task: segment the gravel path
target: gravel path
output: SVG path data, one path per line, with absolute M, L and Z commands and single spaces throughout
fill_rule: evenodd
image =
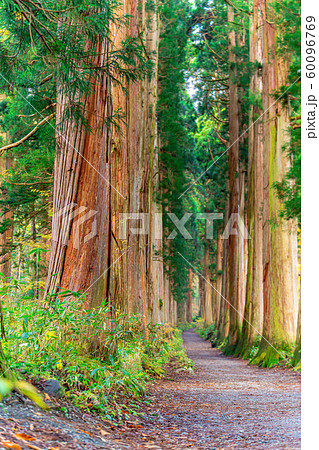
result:
M 204 341 L 191 330 L 183 333 L 184 342 L 188 355 L 195 363 L 195 372 L 191 374 L 180 373 L 174 376 L 174 381 L 166 380 L 152 385 L 153 402 L 159 415 L 154 427 L 161 440 L 161 448 L 186 448 L 190 446 L 200 449 L 222 449 L 226 448 L 237 449 L 300 449 L 300 374 L 284 369 L 265 369 L 249 365 L 243 360 L 225 356 L 217 349 L 211 347 L 209 342 Z M 167 426 L 172 428 L 168 433 Z
M 151 406 L 145 406 L 137 424 L 130 424 L 115 428 L 88 415 L 77 416 L 67 419 L 56 412 L 40 412 L 28 403 L 25 407 L 7 404 L 6 409 L 0 412 L 0 449 L 9 447 L 1 447 L 1 441 L 8 439 L 19 443 L 22 449 L 32 448 L 47 449 L 51 448 L 64 449 L 177 449 L 191 448 L 196 449 L 300 449 L 300 375 L 284 369 L 264 369 L 252 366 L 239 359 L 224 356 L 219 350 L 211 348 L 210 343 L 203 340 L 192 331 L 187 331 L 183 334 L 186 351 L 195 364 L 195 372 L 172 372 L 164 379 L 153 383 L 149 388 Z M 14 437 L 17 432 L 23 432 L 36 438 L 31 442 L 25 442 Z

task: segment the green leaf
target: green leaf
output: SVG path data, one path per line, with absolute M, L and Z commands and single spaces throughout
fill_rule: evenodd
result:
M 45 410 L 49 410 L 50 408 L 43 400 L 40 394 L 35 387 L 31 384 L 25 381 L 16 381 L 14 387 L 21 393 L 27 397 L 40 407 L 41 409 Z
M 13 383 L 9 380 L 5 378 L 0 378 L 0 394 L 1 398 L 5 396 L 12 391 L 13 387 L 14 387 Z

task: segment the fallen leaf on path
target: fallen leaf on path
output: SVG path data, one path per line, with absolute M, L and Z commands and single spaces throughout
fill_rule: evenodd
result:
M 4 446 L 5 448 L 9 448 L 17 450 L 22 450 L 21 446 L 15 443 L 8 441 L 3 441 L 1 442 L 0 443 L 0 444 Z
M 24 433 L 15 433 L 15 437 L 17 437 L 19 439 L 30 441 L 36 440 L 37 439 Z
M 143 428 L 143 426 L 138 424 L 128 424 L 127 427 L 130 428 L 136 429 L 139 428 Z
M 17 422 L 17 420 L 13 418 L 8 418 L 0 417 L 0 420 L 8 421 L 6 420 L 10 421 Z
M 37 446 L 36 446 L 32 444 L 27 444 L 27 445 L 30 449 L 37 450 L 43 450 Z
M 108 420 L 104 420 L 104 422 L 109 424 L 111 429 L 114 430 L 116 429 L 116 425 L 112 423 L 112 422 Z
M 80 429 L 80 431 L 90 436 L 92 436 L 92 434 L 84 430 Z
M 105 431 L 101 429 L 100 432 L 102 436 L 109 435 L 110 433 Z

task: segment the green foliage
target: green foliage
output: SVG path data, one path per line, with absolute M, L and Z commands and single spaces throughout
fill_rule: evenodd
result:
M 6 296 L 6 303 L 4 307 L 4 318 L 6 325 L 6 340 L 1 340 L 7 364 L 13 372 L 24 378 L 39 381 L 45 379 L 57 379 L 62 386 L 64 393 L 74 404 L 82 408 L 99 413 L 106 417 L 118 420 L 129 417 L 125 405 L 129 399 L 133 401 L 144 394 L 146 382 L 155 377 L 164 376 L 166 365 L 174 358 L 180 367 L 187 368 L 191 366 L 182 346 L 181 333 L 168 325 L 149 325 L 149 338 L 145 339 L 142 318 L 137 315 L 129 317 L 118 313 L 113 318 L 110 309 L 106 304 L 94 310 L 84 310 L 77 297 L 81 294 L 66 292 L 60 293 L 59 297 L 43 302 L 32 298 L 26 299 L 15 293 L 19 286 L 19 282 L 12 282 L 9 286 L 5 286 L 1 293 Z M 9 303 L 8 294 L 13 297 Z
M 182 332 L 187 330 L 192 329 L 195 327 L 196 324 L 193 320 L 191 323 L 185 322 L 187 323 L 179 323 L 178 325 L 178 329 L 182 331 Z
M 282 150 L 286 151 L 291 161 L 290 167 L 281 182 L 274 183 L 274 187 L 276 190 L 278 197 L 284 202 L 284 208 L 281 212 L 281 216 L 287 220 L 297 218 L 300 227 L 301 223 L 301 135 L 301 128 L 291 133 L 291 144 Z
M 214 344 L 215 344 L 217 336 L 217 332 L 216 328 L 214 324 L 212 324 L 208 327 L 199 329 L 199 335 L 206 340 L 208 340 Z
M 299 371 L 301 370 L 301 344 L 302 343 L 298 342 L 294 351 L 293 355 L 291 359 L 291 364 L 294 368 L 294 370 Z
M 193 212 L 193 203 L 187 196 L 179 198 L 187 187 L 186 168 L 190 166 L 192 160 L 191 153 L 193 142 L 188 129 L 192 124 L 192 119 L 186 119 L 188 110 L 190 106 L 185 88 L 185 78 L 184 69 L 186 61 L 186 48 L 188 37 L 187 16 L 189 12 L 188 2 L 180 0 L 166 0 L 160 3 L 161 36 L 159 48 L 159 91 L 157 108 L 158 120 L 158 126 L 161 138 L 160 156 L 161 180 L 161 188 L 160 199 L 163 211 L 175 214 L 178 219 L 182 218 L 185 212 Z M 193 240 L 187 240 L 178 232 L 174 239 L 166 239 L 175 230 L 175 226 L 166 213 L 164 214 L 163 223 L 165 236 L 163 254 L 165 265 L 171 281 L 172 290 L 175 300 L 180 303 L 185 301 L 188 285 L 188 273 L 189 267 L 187 263 L 180 255 L 181 254 L 189 261 L 193 261 L 196 248 Z M 196 238 L 196 225 L 192 217 L 186 226 L 192 236 Z
M 286 346 L 282 346 L 278 345 L 274 348 L 273 346 L 267 345 L 265 346 L 261 344 L 255 356 L 250 359 L 249 363 L 253 365 L 260 365 L 261 367 L 265 367 L 269 368 L 278 365 L 283 365 L 291 367 L 291 361 L 293 354 L 293 349 L 289 348 Z
M 215 324 L 212 324 L 207 327 L 204 326 L 204 319 L 202 318 L 197 318 L 195 322 L 195 330 L 199 335 L 201 337 L 206 340 L 208 340 L 214 344 L 214 346 L 217 341 L 217 331 L 218 331 L 215 326 Z
M 290 161 L 290 167 L 281 181 L 273 184 L 278 196 L 283 202 L 284 208 L 281 212 L 281 216 L 285 219 L 297 218 L 301 227 L 301 85 L 300 76 L 301 58 L 300 1 L 285 0 L 281 2 L 275 2 L 273 6 L 276 16 L 276 22 L 281 31 L 277 40 L 280 54 L 291 61 L 287 80 L 285 85 L 281 86 L 280 90 L 275 94 L 275 98 L 281 97 L 280 101 L 288 108 L 290 116 L 290 126 L 288 131 L 290 136 L 289 143 L 282 149 L 286 153 Z
M 125 89 L 126 83 L 139 80 L 150 72 L 152 61 L 146 53 L 142 41 L 142 34 L 118 41 L 115 49 L 113 29 L 122 30 L 129 25 L 130 19 L 129 15 L 120 15 L 119 0 L 71 0 L 31 2 L 27 1 L 0 0 L 0 127 L 2 134 L 2 144 L 22 142 L 17 146 L 7 150 L 4 155 L 10 167 L 1 174 L 0 184 L 1 196 L 0 206 L 3 213 L 10 211 L 14 216 L 1 226 L 14 226 L 13 250 L 18 246 L 17 241 L 30 238 L 25 233 L 31 221 L 42 234 L 49 233 L 51 220 L 50 215 L 52 197 L 53 169 L 58 131 L 64 120 L 73 120 L 75 126 L 89 129 L 85 109 L 86 99 L 93 91 L 97 81 L 104 77 Z M 57 96 L 64 97 L 66 106 L 65 115 L 57 125 L 55 117 Z M 123 119 L 121 111 L 113 111 L 105 120 L 107 126 L 117 125 Z M 27 140 L 22 140 L 30 134 Z
M 150 378 L 163 375 L 165 366 L 174 355 L 184 368 L 190 365 L 182 349 L 179 331 L 157 325 L 149 326 L 149 340 L 145 339 L 141 317 L 114 313 L 106 304 L 93 311 L 83 310 L 78 294 L 67 292 L 44 303 L 33 298 L 46 269 L 42 258 L 49 233 L 55 147 L 55 115 L 57 96 L 63 94 L 69 105 L 62 120 L 73 120 L 75 125 L 89 130 L 85 112 L 85 100 L 93 91 L 97 81 L 103 76 L 124 89 L 125 83 L 137 81 L 149 73 L 152 63 L 143 46 L 142 35 L 126 38 L 115 49 L 111 29 L 127 27 L 131 17 L 118 15 L 119 0 L 87 0 L 27 2 L 20 0 L 0 0 L 0 111 L 1 145 L 21 140 L 45 118 L 47 119 L 30 138 L 4 154 L 8 164 L 1 174 L 1 213 L 12 212 L 13 216 L 2 221 L 0 232 L 14 225 L 14 237 L 11 245 L 13 273 L 21 279 L 6 280 L 0 295 L 12 299 L 5 306 L 7 337 L 2 343 L 9 364 L 18 374 L 33 379 L 57 378 L 63 386 L 65 393 L 76 405 L 119 419 L 126 414 L 122 401 L 123 394 L 135 397 L 143 395 L 145 384 Z M 250 93 L 249 82 L 257 63 L 249 61 L 249 16 L 242 11 L 249 7 L 241 0 L 235 2 L 235 20 L 230 24 L 227 20 L 228 3 L 223 0 L 196 0 L 192 8 L 187 0 L 161 0 L 156 3 L 161 25 L 159 50 L 157 119 L 160 141 L 160 200 L 164 214 L 164 232 L 166 239 L 175 228 L 166 213 L 172 211 L 179 219 L 186 213 L 225 211 L 228 199 L 227 173 L 228 169 L 229 83 L 230 69 L 235 69 L 240 109 L 240 131 L 248 128 L 250 107 L 262 104 L 261 93 Z M 300 218 L 300 83 L 296 81 L 300 74 L 300 32 L 299 1 L 285 0 L 272 2 L 273 18 L 280 30 L 278 39 L 279 53 L 291 61 L 287 82 L 274 95 L 291 111 L 290 142 L 284 149 L 292 163 L 283 180 L 273 185 L 284 204 L 282 218 Z M 205 245 L 209 245 L 213 255 L 217 243 L 204 241 L 204 222 L 191 219 L 185 225 L 194 239 L 188 241 L 178 233 L 175 239 L 164 240 L 163 255 L 174 298 L 180 304 L 184 302 L 188 288 L 188 264 L 179 254 L 201 271 Z M 270 349 L 259 350 L 259 340 L 250 348 L 245 348 L 245 357 L 268 366 L 278 363 L 279 356 Z M 200 335 L 225 351 L 229 351 L 227 339 L 219 341 L 214 325 L 206 329 L 201 320 L 196 322 Z M 237 64 L 229 64 L 228 31 L 233 28 L 243 40 L 233 49 Z M 240 163 L 247 168 L 247 134 L 240 139 Z M 124 119 L 120 111 L 114 111 L 106 120 L 107 126 L 115 126 Z M 295 352 L 294 361 L 298 368 L 300 349 Z M 283 349 L 286 357 L 291 357 L 291 349 Z M 191 95 L 186 89 L 187 82 L 193 86 Z M 152 10 L 156 6 L 150 0 L 146 6 Z M 103 53 L 103 64 L 97 63 Z M 216 269 L 213 260 L 210 269 Z M 11 295 L 16 288 L 20 293 Z M 5 381 L 0 389 L 6 390 Z

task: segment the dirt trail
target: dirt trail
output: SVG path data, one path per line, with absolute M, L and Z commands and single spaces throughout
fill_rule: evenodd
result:
M 157 406 L 158 415 L 154 430 L 154 434 L 158 423 L 160 426 L 157 433 L 162 441 L 161 448 L 185 448 L 192 443 L 197 449 L 219 449 L 224 448 L 241 449 L 245 448 L 268 449 L 300 449 L 300 375 L 284 369 L 265 369 L 248 365 L 244 360 L 225 356 L 217 349 L 212 349 L 209 342 L 204 341 L 191 330 L 183 333 L 185 345 L 188 355 L 195 362 L 195 372 L 191 374 L 180 373 L 174 376 L 174 381 L 167 380 L 154 384 L 152 388 L 153 404 Z M 167 431 L 167 427 L 173 427 L 176 429 Z M 174 435 L 179 439 L 178 444 Z
M 183 333 L 184 342 L 188 355 L 195 363 L 195 371 L 191 373 L 185 372 L 171 373 L 164 379 L 154 383 L 149 387 L 151 405 L 144 408 L 144 414 L 139 417 L 139 424 L 113 429 L 108 425 L 88 415 L 64 418 L 58 413 L 48 413 L 40 412 L 28 404 L 24 407 L 10 404 L 6 405 L 6 410 L 0 411 L 0 434 L 5 437 L 0 440 L 11 438 L 15 442 L 13 434 L 17 432 L 24 432 L 37 438 L 30 443 L 41 449 L 56 447 L 60 449 L 142 449 L 146 448 L 159 449 L 182 449 L 186 448 L 201 449 L 300 449 L 300 375 L 284 369 L 264 369 L 250 366 L 242 360 L 224 356 L 219 350 L 211 348 L 210 343 L 204 341 L 191 330 Z M 19 440 L 22 449 L 31 448 L 26 446 Z

